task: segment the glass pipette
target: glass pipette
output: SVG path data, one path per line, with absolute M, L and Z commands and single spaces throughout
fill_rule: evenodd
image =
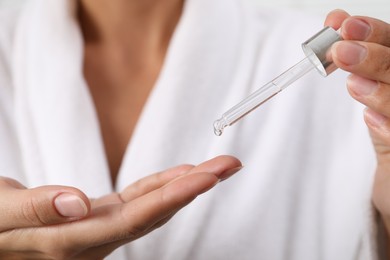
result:
M 222 117 L 214 122 L 214 133 L 219 136 L 223 133 L 224 128 L 232 125 L 249 113 L 254 110 L 268 100 L 313 69 L 316 68 L 323 76 L 327 76 L 336 69 L 333 63 L 326 54 L 329 49 L 334 42 L 341 40 L 341 35 L 333 29 L 329 27 L 326 27 L 301 45 L 307 57 L 286 71 L 281 74 L 273 80 L 261 87 L 253 93 L 223 114 Z
M 222 133 L 224 128 L 232 125 L 236 122 L 271 98 L 295 81 L 313 69 L 315 68 L 309 59 L 310 58 L 306 58 L 301 61 L 280 75 L 270 82 L 261 87 L 253 93 L 236 105 L 223 114 L 221 118 L 214 122 L 214 131 L 216 135 L 220 136 Z

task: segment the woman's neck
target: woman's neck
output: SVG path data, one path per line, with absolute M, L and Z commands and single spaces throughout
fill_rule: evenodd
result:
M 113 184 L 115 183 L 126 148 L 147 98 L 157 79 L 162 67 L 170 40 L 181 15 L 184 0 L 79 0 L 78 11 L 78 16 L 84 40 L 84 73 L 98 116 Z
M 184 0 L 84 0 L 79 0 L 79 18 L 85 41 L 92 44 L 115 45 L 116 47 L 125 46 L 127 48 L 132 47 L 139 51 L 145 48 L 163 48 L 167 46 L 181 15 Z

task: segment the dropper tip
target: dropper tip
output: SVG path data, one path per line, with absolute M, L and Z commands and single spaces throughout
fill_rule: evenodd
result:
M 223 120 L 222 118 L 220 119 L 215 121 L 213 125 L 214 127 L 214 131 L 215 135 L 220 136 L 221 136 L 226 125 L 224 123 L 223 125 Z

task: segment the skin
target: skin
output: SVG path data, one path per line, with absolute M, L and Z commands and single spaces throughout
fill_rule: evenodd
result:
M 241 168 L 241 163 L 235 158 L 228 156 L 220 156 L 196 166 L 188 165 L 181 165 L 147 177 L 129 186 L 122 193 L 115 193 L 93 200 L 89 200 L 78 190 L 70 187 L 50 186 L 27 189 L 12 179 L 0 178 L 0 204 L 5 210 L 0 210 L 0 259 L 102 259 L 118 247 L 145 235 L 164 224 L 179 210 L 193 200 L 199 195 L 214 187 L 218 182 L 231 176 Z M 61 216 L 53 205 L 57 196 L 64 193 L 73 194 L 81 198 L 86 206 L 87 210 L 78 216 L 67 217 Z
M 46 186 L 29 189 L 12 179 L 0 178 L 0 259 L 102 259 L 120 246 L 141 237 L 164 224 L 178 211 L 200 195 L 241 169 L 241 162 L 232 156 L 220 156 L 197 165 L 183 165 L 149 176 L 129 186 L 120 193 L 114 193 L 92 200 L 81 191 L 71 187 L 55 186 Z M 159 74 L 171 36 L 180 16 L 183 2 L 175 0 L 145 0 L 139 1 L 117 0 L 87 0 L 79 2 L 79 18 L 85 42 L 84 73 L 94 100 L 100 123 L 113 183 L 115 183 L 125 149 L 131 137 L 133 130 L 146 99 Z
M 0 178 L 0 259 L 102 259 L 120 246 L 143 236 L 164 224 L 178 211 L 197 197 L 241 169 L 241 162 L 232 156 L 220 156 L 195 166 L 191 165 L 181 165 L 150 176 L 130 185 L 123 191 L 92 200 L 81 191 L 71 187 L 57 186 L 45 186 L 29 189 L 12 179 Z M 113 184 L 116 179 L 126 146 L 130 139 L 142 108 L 160 72 L 171 36 L 180 16 L 183 2 L 174 0 L 152 0 L 138 1 L 116 0 L 109 1 L 101 0 L 80 0 L 79 19 L 85 41 L 85 60 L 84 73 L 94 100 L 107 153 Z M 389 163 L 389 122 L 390 110 L 386 108 L 386 98 L 390 96 L 386 91 L 389 81 L 389 42 L 384 35 L 389 35 L 389 25 L 371 18 L 361 18 L 373 27 L 373 33 L 365 39 L 356 39 L 369 50 L 369 55 L 360 64 L 348 65 L 340 57 L 351 48 L 341 48 L 344 42 L 337 45 L 332 49 L 332 57 L 339 67 L 361 77 L 379 82 L 379 88 L 370 95 L 359 95 L 350 80 L 348 84 L 352 96 L 369 107 L 365 114 L 365 118 L 372 135 L 378 156 L 378 167 L 373 198 L 388 227 L 390 211 L 388 171 Z M 350 19 L 346 13 L 338 11 L 330 14 L 325 23 L 337 27 Z M 345 30 L 347 40 L 356 34 Z M 143 29 L 139 30 L 139 24 L 143 24 Z
M 184 0 L 151 0 L 139 1 L 117 0 L 110 1 L 100 0 L 81 0 L 79 4 L 79 19 L 83 34 L 85 46 L 84 67 L 84 74 L 94 101 L 99 120 L 113 184 L 115 183 L 126 148 L 131 138 L 133 131 L 143 107 L 157 79 L 162 67 L 170 40 L 181 15 Z
M 387 234 L 390 235 L 390 119 L 390 25 L 382 21 L 370 17 L 352 16 L 341 10 L 335 10 L 328 15 L 324 24 L 337 29 L 341 27 L 341 32 L 342 36 L 345 40 L 333 45 L 331 51 L 331 55 L 333 60 L 338 67 L 351 73 L 347 81 L 347 87 L 349 92 L 352 97 L 366 106 L 364 113 L 364 119 L 368 127 L 374 146 L 377 158 L 377 165 L 373 189 L 372 199 L 384 222 Z M 390 242 L 387 241 L 389 253 L 390 257 Z

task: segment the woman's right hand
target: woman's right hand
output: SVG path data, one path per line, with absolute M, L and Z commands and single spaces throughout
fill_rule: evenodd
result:
M 196 166 L 183 165 L 149 176 L 129 186 L 122 193 L 113 193 L 98 199 L 90 200 L 80 191 L 72 187 L 54 186 L 44 186 L 32 189 L 27 189 L 16 181 L 8 178 L 0 178 L 0 259 L 102 259 L 117 248 L 148 233 L 166 223 L 175 213 L 193 200 L 200 194 L 215 186 L 219 181 L 228 178 L 241 168 L 241 163 L 236 158 L 229 156 L 220 156 Z

